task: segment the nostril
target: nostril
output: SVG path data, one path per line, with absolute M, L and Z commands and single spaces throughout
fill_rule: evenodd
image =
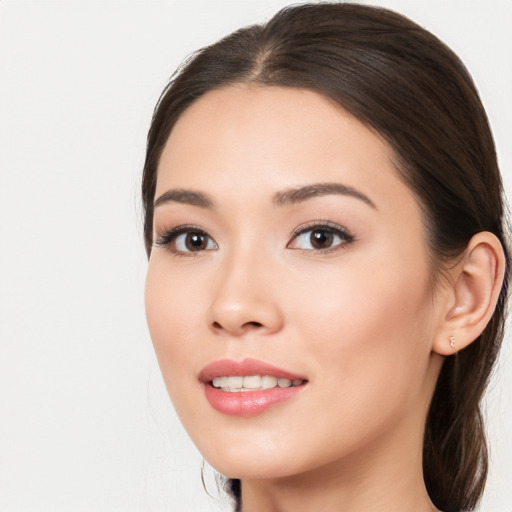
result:
M 247 322 L 242 325 L 242 329 L 250 330 L 251 329 L 257 329 L 263 327 L 263 324 L 259 322 L 253 321 L 249 321 L 251 322 Z M 219 322 L 215 321 L 212 324 L 213 328 L 218 330 L 222 330 L 224 328 L 223 327 Z
M 258 322 L 252 321 L 250 322 L 246 322 L 248 323 L 244 324 L 245 326 L 250 327 L 259 328 L 263 326 L 264 325 Z

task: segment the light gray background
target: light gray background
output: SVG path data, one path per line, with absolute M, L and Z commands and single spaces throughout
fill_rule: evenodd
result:
M 143 307 L 143 284 L 146 264 L 142 241 L 138 190 L 147 129 L 154 103 L 173 70 L 187 54 L 241 26 L 266 19 L 287 2 L 275 0 L 241 1 L 0 1 L 0 508 L 1 512 L 202 511 L 221 510 L 221 504 L 205 495 L 200 480 L 201 459 L 182 429 L 167 399 L 146 328 Z M 491 119 L 508 192 L 512 196 L 512 0 L 377 0 L 371 3 L 395 8 L 429 28 L 456 50 L 473 74 Z M 492 470 L 482 512 L 511 512 L 512 504 L 512 353 L 509 333 L 488 401 L 489 432 L 492 445 Z

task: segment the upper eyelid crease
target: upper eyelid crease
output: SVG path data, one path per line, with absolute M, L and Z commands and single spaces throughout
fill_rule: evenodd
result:
M 209 236 L 205 230 L 198 226 L 194 225 L 190 225 L 184 224 L 186 225 L 179 225 L 175 227 L 168 229 L 164 230 L 160 233 L 157 231 L 155 234 L 156 238 L 160 238 L 168 236 L 177 236 L 183 233 L 190 232 L 195 232 L 207 235 Z
M 340 225 L 331 221 L 327 220 L 319 220 L 313 221 L 300 225 L 291 232 L 289 236 L 290 238 L 298 236 L 305 232 L 323 228 L 327 230 L 339 232 L 343 234 L 352 236 L 347 229 Z

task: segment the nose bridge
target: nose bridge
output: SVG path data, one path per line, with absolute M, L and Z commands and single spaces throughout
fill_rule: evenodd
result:
M 233 335 L 241 335 L 249 331 L 256 331 L 267 334 L 278 331 L 282 325 L 282 314 L 272 285 L 270 268 L 272 264 L 262 251 L 257 249 L 251 244 L 242 244 L 225 256 L 219 268 L 218 279 L 206 320 L 216 333 L 225 333 Z

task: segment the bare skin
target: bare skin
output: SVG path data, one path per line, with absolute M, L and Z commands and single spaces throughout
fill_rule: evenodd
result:
M 169 394 L 186 429 L 208 462 L 223 474 L 241 479 L 244 512 L 330 511 L 343 512 L 424 512 L 436 510 L 426 492 L 422 471 L 422 438 L 428 407 L 443 358 L 451 353 L 448 338 L 455 331 L 460 348 L 475 338 L 493 304 L 500 273 L 498 247 L 490 235 L 475 239 L 468 257 L 452 270 L 450 276 L 432 287 L 432 269 L 420 208 L 414 195 L 402 181 L 392 163 L 393 153 L 384 141 L 357 120 L 316 93 L 296 89 L 237 86 L 208 93 L 189 108 L 177 122 L 164 149 L 158 170 L 153 247 L 147 275 L 146 306 L 149 328 Z M 248 418 L 217 411 L 205 397 L 205 384 L 199 377 L 204 366 L 220 359 L 239 361 L 253 358 L 306 378 L 297 395 Z M 491 285 L 478 287 L 478 278 L 460 281 L 470 260 Z M 466 313 L 473 313 L 472 331 L 464 323 Z

